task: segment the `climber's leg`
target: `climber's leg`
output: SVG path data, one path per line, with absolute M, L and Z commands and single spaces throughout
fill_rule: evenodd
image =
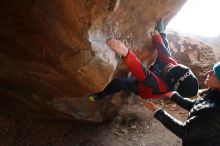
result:
M 97 92 L 99 93 L 92 94 L 89 96 L 89 100 L 93 101 L 100 100 L 109 95 L 111 95 L 118 92 L 122 90 L 125 91 L 133 92 L 133 93 L 137 94 L 137 80 L 133 77 L 125 78 L 127 77 L 121 77 L 119 78 L 113 79 L 106 87 L 102 92 Z

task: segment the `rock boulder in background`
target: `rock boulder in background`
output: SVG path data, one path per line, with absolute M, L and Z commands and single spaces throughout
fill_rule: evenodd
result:
M 203 41 L 199 40 L 198 38 L 187 36 L 185 36 L 176 32 L 170 32 L 168 33 L 168 37 L 170 44 L 172 54 L 174 58 L 177 62 L 185 65 L 191 68 L 194 73 L 198 79 L 199 80 L 200 88 L 204 88 L 204 83 L 206 76 L 206 72 L 211 69 L 216 62 L 215 57 L 215 52 L 213 48 L 208 45 Z

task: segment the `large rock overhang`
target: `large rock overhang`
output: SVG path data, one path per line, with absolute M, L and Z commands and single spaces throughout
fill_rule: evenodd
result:
M 57 118 L 61 117 L 100 122 L 112 116 L 121 104 L 120 99 L 108 100 L 96 103 L 89 103 L 86 97 L 89 93 L 96 92 L 103 89 L 108 82 L 115 76 L 120 75 L 122 70 L 126 70 L 119 58 L 106 45 L 105 40 L 110 37 L 114 37 L 121 40 L 137 54 L 141 58 L 142 52 L 151 47 L 152 41 L 149 33 L 154 28 L 155 22 L 158 18 L 163 17 L 167 23 L 177 12 L 183 5 L 186 0 L 139 0 L 135 1 L 131 0 L 84 0 L 80 1 L 76 0 L 22 0 L 18 1 L 14 0 L 9 1 L 3 0 L 0 3 L 0 94 L 0 108 L 2 113 L 7 114 L 30 118 L 43 117 Z

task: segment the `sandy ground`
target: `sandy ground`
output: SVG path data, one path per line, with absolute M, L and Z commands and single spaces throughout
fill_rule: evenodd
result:
M 77 123 L 70 121 L 61 121 L 63 120 L 55 121 L 24 121 L 18 120 L 4 116 L 0 116 L 0 146 L 181 146 L 181 140 L 168 130 L 159 122 L 153 118 L 153 113 L 146 109 L 140 101 L 130 97 L 126 105 L 121 109 L 120 114 L 111 121 L 110 122 L 96 125 Z M 173 103 L 167 105 L 160 101 L 160 105 L 166 108 L 169 113 L 170 113 L 179 119 L 185 119 L 187 113 Z

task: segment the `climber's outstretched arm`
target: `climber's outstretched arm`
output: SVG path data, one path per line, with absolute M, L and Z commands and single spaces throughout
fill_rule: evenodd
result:
M 108 38 L 107 43 L 111 48 L 111 49 L 119 55 L 121 55 L 125 64 L 136 78 L 140 81 L 144 80 L 146 76 L 144 70 L 145 72 L 144 67 L 141 63 L 140 61 L 133 52 L 124 45 L 124 43 L 119 40 L 113 39 L 109 39 Z

